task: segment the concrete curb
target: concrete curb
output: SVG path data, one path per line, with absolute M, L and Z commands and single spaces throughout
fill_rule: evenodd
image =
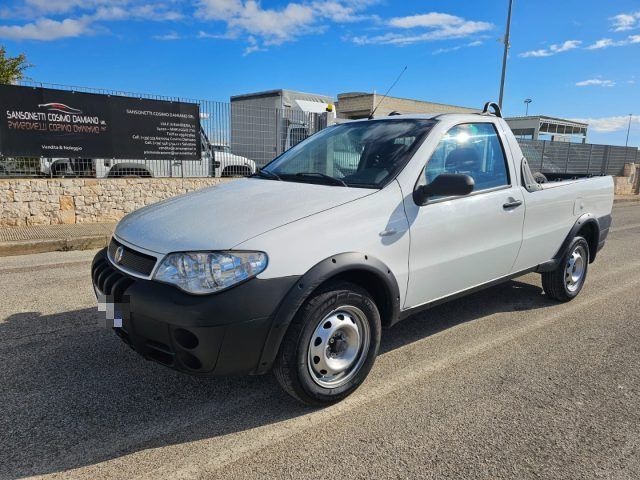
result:
M 21 255 L 59 251 L 84 250 L 100 248 L 107 246 L 111 237 L 110 235 L 97 235 L 93 236 L 88 236 L 58 239 L 45 239 L 3 242 L 0 243 L 0 257 Z
M 640 198 L 636 199 L 615 199 L 614 202 L 614 206 L 623 206 L 640 205 Z

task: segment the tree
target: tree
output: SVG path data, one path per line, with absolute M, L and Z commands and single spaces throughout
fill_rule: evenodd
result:
M 22 53 L 14 57 L 7 56 L 5 47 L 0 45 L 0 84 L 13 84 L 24 78 L 24 71 L 33 66 L 32 64 L 28 63 L 25 54 Z

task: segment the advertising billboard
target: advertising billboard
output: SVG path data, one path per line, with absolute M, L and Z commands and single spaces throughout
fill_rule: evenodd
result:
M 200 160 L 201 154 L 199 104 L 109 95 L 10 85 L 0 85 L 0 155 L 8 157 L 87 158 L 170 160 Z

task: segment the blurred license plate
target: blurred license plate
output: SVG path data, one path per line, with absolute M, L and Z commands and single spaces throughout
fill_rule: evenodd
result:
M 106 326 L 109 327 L 122 328 L 123 316 L 121 311 L 117 307 L 112 298 L 108 297 L 104 294 L 96 287 L 94 285 L 94 291 L 96 295 L 98 310 L 106 313 Z

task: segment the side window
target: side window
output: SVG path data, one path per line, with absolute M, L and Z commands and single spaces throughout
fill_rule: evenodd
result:
M 494 125 L 490 123 L 472 123 L 458 125 L 449 130 L 442 139 L 429 160 L 425 169 L 424 183 L 429 183 L 441 173 L 460 173 L 470 175 L 475 181 L 474 191 L 478 191 L 508 185 L 509 177 L 507 165 L 503 150 Z

